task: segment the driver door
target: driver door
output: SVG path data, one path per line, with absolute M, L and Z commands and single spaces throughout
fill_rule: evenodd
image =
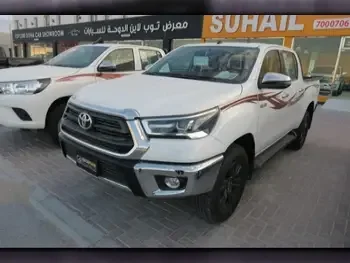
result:
M 102 60 L 97 68 L 97 72 L 96 76 L 97 80 L 102 79 L 112 79 L 124 76 L 130 74 L 135 73 L 135 55 L 134 48 L 119 48 L 112 51 Z M 110 69 L 107 69 L 100 71 L 98 67 L 104 63 L 109 64 L 116 66 L 114 70 Z
M 260 152 L 266 149 L 283 137 L 289 132 L 290 120 L 289 120 L 293 113 L 288 104 L 288 100 L 293 96 L 293 87 L 291 86 L 284 89 L 277 89 L 273 87 L 269 88 L 259 89 L 259 109 L 258 132 L 259 140 L 257 140 L 260 144 L 257 149 Z M 273 50 L 269 50 L 265 55 L 260 71 L 258 82 L 258 87 L 267 72 L 285 74 L 282 61 L 279 50 L 275 49 Z

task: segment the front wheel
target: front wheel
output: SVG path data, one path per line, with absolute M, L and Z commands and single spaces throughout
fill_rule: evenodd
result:
M 243 193 L 250 170 L 250 166 L 247 154 L 243 147 L 239 145 L 233 145 L 225 154 L 216 182 L 211 192 L 204 194 L 195 197 L 195 204 L 198 215 L 210 224 L 216 224 L 221 223 L 229 219 L 238 205 Z
M 296 134 L 296 139 L 291 142 L 288 146 L 287 148 L 295 151 L 300 150 L 303 146 L 305 142 L 308 132 L 310 126 L 311 116 L 309 111 L 306 111 L 306 112 L 302 121 L 299 127 L 294 131 Z
M 48 115 L 47 126 L 46 128 L 53 141 L 55 144 L 59 144 L 58 136 L 60 127 L 60 121 L 64 112 L 65 108 L 66 105 L 62 103 L 56 106 L 50 111 Z

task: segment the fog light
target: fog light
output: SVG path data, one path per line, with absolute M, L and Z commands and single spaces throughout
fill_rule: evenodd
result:
M 164 180 L 165 185 L 170 188 L 173 189 L 179 188 L 180 186 L 180 180 L 178 178 L 174 177 L 166 177 Z

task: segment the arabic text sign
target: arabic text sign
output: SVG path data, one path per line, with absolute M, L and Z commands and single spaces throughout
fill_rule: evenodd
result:
M 164 33 L 187 29 L 189 25 L 187 21 L 179 22 L 174 22 L 170 21 L 164 22 L 158 21 L 153 24 L 146 23 L 148 24 L 141 23 L 133 24 L 125 24 L 117 26 L 105 25 L 101 25 L 103 26 L 97 28 L 93 27 L 84 27 L 84 34 L 90 36 L 110 34 L 116 34 L 123 38 L 127 38 L 131 36 L 140 32 L 147 34 L 156 32 L 160 32 Z
M 36 41 L 58 41 L 62 40 L 85 41 L 94 41 L 100 37 L 106 40 L 122 40 L 126 39 L 135 40 L 158 39 L 187 38 L 200 38 L 202 28 L 203 16 L 197 15 L 153 15 L 151 16 L 137 17 L 125 19 L 108 20 L 84 23 L 79 23 L 66 25 L 62 25 L 45 28 L 33 28 L 13 31 L 13 38 L 15 42 Z

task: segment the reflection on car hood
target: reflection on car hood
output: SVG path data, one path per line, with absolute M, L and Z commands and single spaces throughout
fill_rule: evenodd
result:
M 183 79 L 168 77 L 153 76 L 141 74 L 136 74 L 118 79 L 110 80 L 88 86 L 80 90 L 74 97 L 77 103 L 81 102 L 86 104 L 95 105 L 118 110 L 131 109 L 137 110 L 141 116 L 164 116 L 190 114 L 202 111 L 227 103 L 240 96 L 243 87 L 239 84 L 230 84 L 214 82 Z
M 1 69 L 0 74 L 0 82 L 11 81 L 20 81 L 37 79 L 48 78 L 62 77 L 70 75 L 76 73 L 80 69 L 65 67 L 60 67 L 45 65 L 36 65 L 32 66 L 29 66 Z

